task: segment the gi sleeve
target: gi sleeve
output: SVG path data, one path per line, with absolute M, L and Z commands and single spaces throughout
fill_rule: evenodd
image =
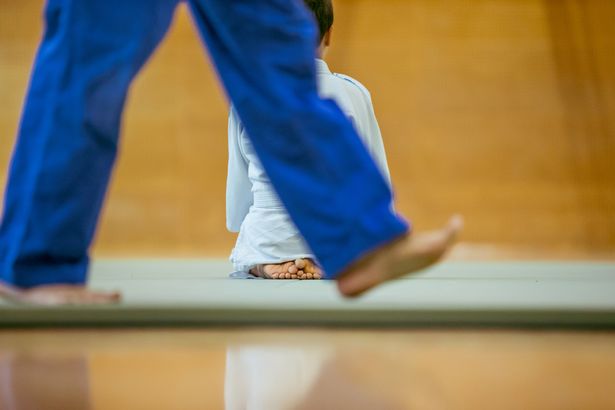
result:
M 245 130 L 235 110 L 231 107 L 229 115 L 228 128 L 228 168 L 226 190 L 226 219 L 227 229 L 232 232 L 239 232 L 242 223 L 249 211 L 250 206 L 253 204 L 252 187 L 248 173 L 248 163 L 241 151 L 239 143 L 240 139 L 245 132 Z
M 356 121 L 357 131 L 362 138 L 369 152 L 372 156 L 376 164 L 390 186 L 392 185 L 384 144 L 380 129 L 376 117 L 370 94 L 366 91 L 364 94 L 365 100 L 365 115 L 362 121 Z

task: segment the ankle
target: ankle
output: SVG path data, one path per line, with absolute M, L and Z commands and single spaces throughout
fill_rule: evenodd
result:
M 378 247 L 370 251 L 345 269 L 339 276 L 339 278 L 352 275 L 355 272 L 373 267 L 376 267 L 380 270 L 387 271 L 395 265 L 396 261 L 400 259 L 403 254 L 405 243 L 411 234 L 407 232 Z

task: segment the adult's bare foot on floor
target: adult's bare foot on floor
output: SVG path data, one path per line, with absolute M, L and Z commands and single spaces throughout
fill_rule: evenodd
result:
M 0 298 L 14 303 L 45 306 L 78 305 L 88 305 L 111 304 L 118 303 L 121 299 L 120 293 L 116 292 L 109 292 L 95 291 L 88 289 L 84 286 L 74 285 L 50 285 L 40 286 L 28 289 L 20 289 L 0 282 Z
M 406 235 L 376 250 L 357 262 L 343 273 L 337 280 L 338 288 L 344 296 L 357 296 L 370 289 L 386 281 L 427 268 L 437 262 L 453 245 L 459 233 L 463 227 L 463 219 L 459 216 L 453 216 L 445 227 L 438 230 L 422 233 L 415 233 Z

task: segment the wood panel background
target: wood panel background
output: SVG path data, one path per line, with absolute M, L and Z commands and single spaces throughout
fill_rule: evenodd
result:
M 388 153 L 399 209 L 421 229 L 436 226 L 454 211 L 464 214 L 468 225 L 463 238 L 466 243 L 563 251 L 615 251 L 615 2 L 596 0 L 337 0 L 334 42 L 327 59 L 334 70 L 357 77 L 371 90 Z M 226 102 L 184 6 L 179 7 L 172 30 L 133 86 L 124 120 L 121 154 L 95 246 L 97 255 L 226 255 L 235 238 L 225 231 L 224 192 L 226 169 Z M 41 0 L 0 0 L 0 183 L 4 181 L 31 64 L 41 30 Z

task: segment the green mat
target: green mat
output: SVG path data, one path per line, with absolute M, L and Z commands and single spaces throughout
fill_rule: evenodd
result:
M 231 268 L 227 261 L 215 260 L 99 260 L 92 265 L 91 286 L 100 289 L 115 289 L 123 291 L 124 300 L 120 305 L 99 307 L 36 308 L 0 303 L 0 326 L 76 326 L 271 325 L 375 326 L 497 326 L 584 327 L 615 327 L 615 263 L 538 262 L 492 263 L 445 263 L 421 274 L 403 278 L 384 285 L 356 300 L 344 299 L 338 295 L 334 281 L 281 281 L 228 279 Z

